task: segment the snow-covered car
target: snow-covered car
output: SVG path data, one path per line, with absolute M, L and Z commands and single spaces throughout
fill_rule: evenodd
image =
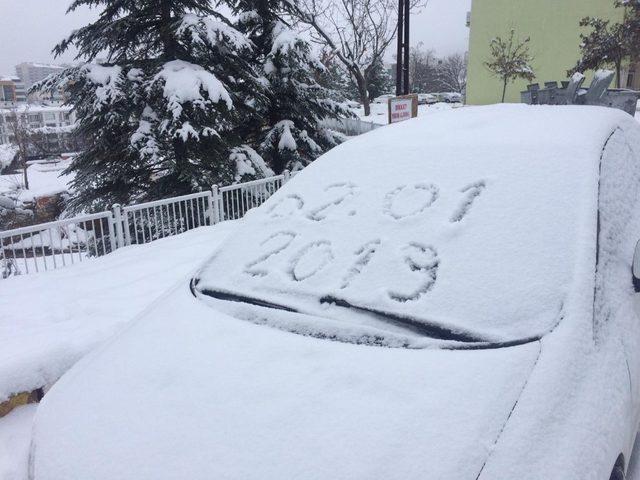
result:
M 462 102 L 462 96 L 460 93 L 454 92 L 446 92 L 444 93 L 440 93 L 439 96 L 441 100 L 440 101 L 447 103 L 458 103 Z
M 373 99 L 373 103 L 378 104 L 384 104 L 388 103 L 389 99 L 394 98 L 395 98 L 395 95 L 391 94 L 383 94 Z
M 603 480 L 622 479 L 637 432 L 640 397 L 640 329 L 631 265 L 640 231 L 640 126 L 625 113 L 599 107 L 498 106 L 453 110 L 381 128 L 336 147 L 292 179 L 259 208 L 252 210 L 234 233 L 192 278 L 182 280 L 117 336 L 79 362 L 46 393 L 35 418 L 30 466 L 32 480 L 291 479 Z
M 418 94 L 418 103 L 421 104 L 434 104 L 438 102 L 438 98 L 435 95 L 431 94 Z

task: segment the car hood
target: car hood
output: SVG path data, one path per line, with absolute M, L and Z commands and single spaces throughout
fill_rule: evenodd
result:
M 32 478 L 39 480 L 79 479 L 106 480 L 128 479 L 151 480 L 184 478 L 197 479 L 385 479 L 476 479 L 513 409 L 539 356 L 539 342 L 508 348 L 479 351 L 417 350 L 369 347 L 305 337 L 229 317 L 214 310 L 191 296 L 186 286 L 181 286 L 106 345 L 81 361 L 60 380 L 43 399 L 35 421 L 31 465 Z

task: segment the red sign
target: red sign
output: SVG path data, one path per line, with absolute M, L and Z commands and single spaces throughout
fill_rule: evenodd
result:
M 414 94 L 410 96 L 398 97 L 389 99 L 389 123 L 395 123 L 410 119 L 417 116 L 417 98 Z

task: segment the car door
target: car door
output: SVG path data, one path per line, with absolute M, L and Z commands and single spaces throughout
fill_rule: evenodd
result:
M 640 300 L 633 287 L 632 265 L 636 244 L 640 236 L 640 155 L 640 137 L 634 129 L 617 128 L 611 135 L 604 146 L 601 158 L 598 200 L 598 222 L 597 261 L 594 302 L 594 337 L 597 344 L 603 342 L 604 335 L 614 335 L 624 353 L 625 365 L 628 373 L 631 398 L 636 424 L 640 416 L 640 316 Z

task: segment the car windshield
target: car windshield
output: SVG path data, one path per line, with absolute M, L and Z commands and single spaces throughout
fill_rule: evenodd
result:
M 566 297 L 574 281 L 575 266 L 581 255 L 578 245 L 590 218 L 595 218 L 594 202 L 577 202 L 576 198 L 594 199 L 594 174 L 606 132 L 585 122 L 580 140 L 566 141 L 568 125 L 580 119 L 574 115 L 545 116 L 545 109 L 527 111 L 505 108 L 504 115 L 484 119 L 482 109 L 445 114 L 387 127 L 338 146 L 295 177 L 260 208 L 251 212 L 231 240 L 215 255 L 197 276 L 197 291 L 219 299 L 225 298 L 335 320 L 348 327 L 369 315 L 425 336 L 468 342 L 482 341 L 505 342 L 544 335 L 558 323 Z

